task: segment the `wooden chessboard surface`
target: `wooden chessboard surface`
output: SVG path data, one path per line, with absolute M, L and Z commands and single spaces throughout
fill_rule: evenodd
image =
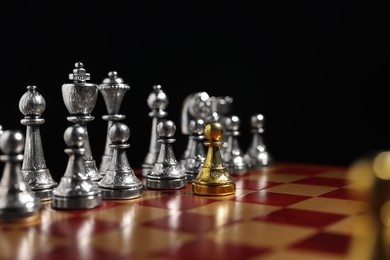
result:
M 351 192 L 354 188 L 347 178 L 347 168 L 316 165 L 278 163 L 273 167 L 260 171 L 251 171 L 242 176 L 236 178 L 236 195 L 228 197 L 208 197 L 192 195 L 191 184 L 179 190 L 166 190 L 162 191 L 146 190 L 141 198 L 129 200 L 104 201 L 101 207 L 88 210 L 61 211 L 52 209 L 50 203 L 46 203 L 38 217 L 21 222 L 9 223 L 0 222 L 0 259 L 57 259 L 194 259 L 252 259 L 272 260 L 281 259 L 298 260 L 347 259 L 350 255 L 355 221 L 364 210 L 364 203 Z

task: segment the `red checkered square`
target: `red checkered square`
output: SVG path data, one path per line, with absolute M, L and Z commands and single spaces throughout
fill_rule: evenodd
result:
M 152 255 L 154 257 L 168 259 L 184 259 L 188 260 L 211 259 L 222 259 L 227 260 L 248 259 L 254 257 L 259 257 L 270 251 L 269 249 L 262 247 L 254 247 L 232 243 L 217 243 L 212 240 L 206 240 L 200 239 L 194 241 L 188 242 L 178 248 L 169 248 L 164 251 L 158 252 Z
M 326 233 L 318 233 L 302 241 L 292 245 L 292 248 L 302 249 L 306 250 L 340 254 L 346 254 L 349 249 L 351 240 L 351 236 L 346 235 L 342 234 Z
M 337 187 L 343 187 L 349 184 L 347 180 L 346 179 L 332 178 L 312 177 L 307 177 L 309 178 L 302 179 L 295 181 L 291 182 L 293 183 L 311 185 L 318 186 Z
M 166 195 L 159 197 L 146 200 L 138 202 L 138 204 L 148 206 L 161 208 L 173 210 L 185 210 L 209 204 L 218 201 L 212 199 L 196 196 L 184 196 L 177 194 L 175 195 Z
M 312 197 L 308 196 L 302 196 L 298 195 L 284 194 L 268 192 L 267 192 L 263 190 L 260 191 L 251 193 L 238 197 L 234 199 L 235 201 L 251 203 L 268 205 L 279 206 L 288 206 L 298 202 L 299 202 L 303 201 Z
M 77 216 L 59 220 L 49 224 L 44 230 L 40 230 L 42 234 L 54 235 L 58 236 L 65 237 L 71 240 L 75 239 L 79 239 L 82 237 L 86 237 L 110 230 L 114 230 L 119 228 L 119 224 L 117 223 L 95 219 L 92 217 L 88 217 Z
M 276 186 L 281 184 L 279 183 L 273 182 L 269 182 L 261 179 L 257 180 L 250 180 L 244 179 L 240 179 L 235 182 L 236 184 L 236 188 L 240 189 L 249 190 L 260 190 L 271 187 Z
M 341 188 L 321 195 L 318 197 L 323 197 L 330 198 L 348 200 L 355 200 L 359 201 L 363 200 L 363 198 L 357 194 L 356 190 L 349 189 L 345 188 Z
M 30 259 L 49 260 L 54 260 L 52 259 L 60 260 L 64 260 L 75 259 L 73 260 L 82 259 L 111 259 L 120 260 L 133 259 L 129 255 L 125 257 L 112 252 L 108 252 L 106 251 L 81 244 L 74 244 L 71 249 L 67 246 L 55 248 L 55 249 L 48 252 L 43 252 L 39 253 Z
M 288 165 L 287 163 L 287 165 L 279 167 L 272 171 L 272 173 L 286 173 L 290 174 L 307 175 L 313 175 L 326 172 L 327 171 L 334 171 L 336 167 L 324 166 L 318 166 L 314 165 L 309 167 L 306 165 Z M 340 169 L 346 170 L 344 168 L 340 167 Z
M 200 233 L 209 231 L 221 227 L 217 225 L 225 225 L 229 223 L 233 223 L 234 222 L 226 218 L 224 223 L 219 223 L 214 216 L 209 216 L 192 213 L 184 212 L 179 212 L 179 213 L 162 218 L 144 223 L 143 225 L 146 226 L 157 227 L 167 229 L 171 229 L 183 232 Z
M 296 209 L 285 208 L 280 210 L 279 210 L 266 215 L 254 218 L 254 220 L 266 221 L 276 223 L 293 225 L 300 226 L 314 227 L 319 228 L 323 227 L 340 220 L 346 217 L 345 215 L 334 214 L 328 213 L 300 210 Z

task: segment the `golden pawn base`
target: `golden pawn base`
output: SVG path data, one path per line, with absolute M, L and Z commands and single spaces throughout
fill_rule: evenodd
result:
M 206 184 L 208 185 L 193 182 L 192 189 L 193 193 L 199 195 L 218 196 L 224 196 L 231 195 L 235 193 L 235 185 L 234 183 L 221 185 L 214 185 Z

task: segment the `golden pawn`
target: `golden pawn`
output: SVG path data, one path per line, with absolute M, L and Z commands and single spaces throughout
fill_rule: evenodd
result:
M 208 146 L 208 152 L 204 163 L 199 173 L 192 183 L 192 189 L 194 194 L 199 195 L 210 195 L 214 196 L 231 195 L 235 193 L 235 182 L 226 169 L 220 153 L 220 146 L 224 145 L 221 141 L 223 132 L 222 124 L 214 121 L 206 124 L 204 133 L 207 139 L 204 145 Z

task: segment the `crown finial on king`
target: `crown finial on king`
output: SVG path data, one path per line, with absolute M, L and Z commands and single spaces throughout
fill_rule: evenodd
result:
M 86 80 L 90 80 L 90 74 L 88 73 L 86 73 L 86 71 L 84 68 L 84 64 L 81 62 L 76 62 L 75 65 L 75 69 L 74 67 L 73 73 L 69 74 L 69 78 L 70 80 L 74 80 L 74 82 L 80 82 L 84 83 Z

